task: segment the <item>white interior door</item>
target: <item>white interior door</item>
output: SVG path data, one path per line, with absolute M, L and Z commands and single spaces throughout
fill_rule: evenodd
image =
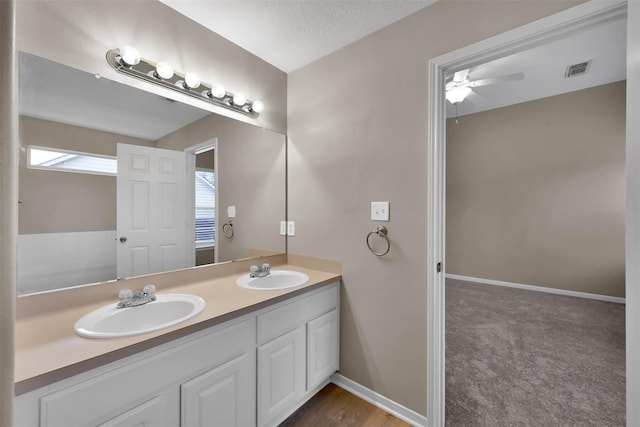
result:
M 117 276 L 123 278 L 193 266 L 194 242 L 190 241 L 188 214 L 189 208 L 187 166 L 187 156 L 185 152 L 123 144 L 118 144 L 117 203 Z

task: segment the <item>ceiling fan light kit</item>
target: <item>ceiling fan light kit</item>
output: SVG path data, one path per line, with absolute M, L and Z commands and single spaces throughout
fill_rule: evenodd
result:
M 456 72 L 446 83 L 446 99 L 453 104 L 456 105 L 463 101 L 472 91 L 472 88 L 496 84 L 520 80 L 524 79 L 524 73 L 516 73 L 502 76 L 479 79 L 474 80 L 470 78 L 471 69 L 467 69 Z
M 465 86 L 456 87 L 446 90 L 446 99 L 454 105 L 459 103 L 463 101 L 472 91 L 471 87 Z

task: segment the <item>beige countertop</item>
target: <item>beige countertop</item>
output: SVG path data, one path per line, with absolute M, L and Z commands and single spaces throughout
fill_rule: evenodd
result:
M 198 295 L 206 301 L 206 306 L 202 312 L 193 318 L 172 327 L 159 331 L 131 337 L 107 339 L 90 339 L 77 336 L 73 328 L 76 321 L 85 314 L 110 302 L 101 298 L 95 301 L 81 303 L 68 307 L 62 307 L 43 312 L 19 316 L 16 322 L 16 362 L 15 371 L 16 393 L 20 394 L 175 339 L 212 326 L 322 286 L 333 283 L 341 277 L 334 267 L 332 272 L 311 269 L 309 265 L 324 267 L 323 263 L 298 262 L 294 265 L 288 263 L 272 264 L 272 269 L 284 269 L 302 272 L 309 276 L 309 281 L 304 285 L 288 289 L 267 291 L 244 289 L 235 284 L 236 279 L 247 272 L 249 268 L 239 262 L 234 272 L 229 272 L 229 268 L 223 268 L 213 277 L 203 279 L 197 275 L 185 276 L 185 283 L 173 286 L 158 286 L 157 293 L 186 293 Z M 109 290 L 116 303 L 118 290 L 127 286 L 112 286 Z M 19 301 L 23 306 L 29 302 Z M 300 262 L 302 257 L 295 257 Z

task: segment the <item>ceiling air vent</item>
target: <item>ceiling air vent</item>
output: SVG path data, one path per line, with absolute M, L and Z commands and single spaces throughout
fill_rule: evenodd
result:
M 565 78 L 567 78 L 579 75 L 586 73 L 591 63 L 591 60 L 588 61 L 568 66 L 565 73 Z

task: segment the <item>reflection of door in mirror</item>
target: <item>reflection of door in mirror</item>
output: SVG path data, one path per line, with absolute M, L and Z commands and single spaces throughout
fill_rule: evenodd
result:
M 193 210 L 189 208 L 187 194 L 187 153 L 170 150 L 124 144 L 118 144 L 117 153 L 118 168 L 117 181 L 117 277 L 129 277 L 179 269 L 194 266 L 194 243 L 188 230 L 190 215 Z

